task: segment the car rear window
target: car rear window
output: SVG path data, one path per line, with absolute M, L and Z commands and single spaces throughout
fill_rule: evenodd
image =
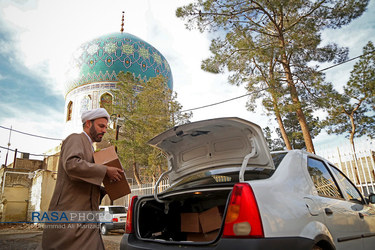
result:
M 125 213 L 126 213 L 126 211 L 125 207 L 109 207 L 109 212 L 114 214 Z
M 287 152 L 282 152 L 280 153 L 274 153 L 270 154 L 272 155 L 272 158 L 274 163 L 275 169 L 276 169 L 284 158 L 286 156 Z
M 239 173 L 240 167 L 236 166 L 232 167 L 228 167 L 216 169 L 206 170 L 195 173 L 184 178 L 177 182 L 165 191 L 172 191 L 190 188 L 200 186 L 200 187 L 204 186 L 221 185 L 233 184 L 239 182 Z M 249 180 L 264 179 L 269 178 L 273 174 L 274 170 L 272 170 L 261 168 L 248 168 L 245 172 L 244 180 Z

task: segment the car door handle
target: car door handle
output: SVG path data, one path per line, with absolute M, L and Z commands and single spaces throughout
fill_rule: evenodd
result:
M 327 216 L 328 215 L 332 215 L 333 213 L 333 211 L 329 208 L 325 208 L 324 210 Z
M 365 216 L 361 213 L 359 213 L 359 216 L 362 220 L 364 217 Z

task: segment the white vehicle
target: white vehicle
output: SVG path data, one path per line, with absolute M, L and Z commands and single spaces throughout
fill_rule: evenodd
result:
M 169 130 L 155 137 L 148 143 L 165 151 L 168 157 L 169 170 L 161 176 L 155 187 L 155 192 L 162 177 L 168 175 L 171 186 L 165 191 L 153 196 L 133 197 L 128 213 L 125 233 L 121 242 L 121 249 L 284 249 L 311 249 L 366 250 L 375 249 L 375 207 L 366 201 L 347 177 L 329 162 L 319 156 L 298 150 L 270 153 L 267 146 L 261 128 L 255 124 L 238 118 L 220 118 L 186 124 Z M 374 200 L 375 196 L 371 195 L 369 200 Z
M 121 229 L 125 229 L 125 227 L 127 212 L 125 206 L 110 205 L 108 206 L 99 206 L 99 210 L 102 212 L 105 212 L 104 220 L 105 222 L 100 223 L 100 230 L 103 235 L 107 235 L 109 231 L 114 230 Z M 107 217 L 109 215 L 110 217 L 110 222 L 107 221 L 109 221 Z

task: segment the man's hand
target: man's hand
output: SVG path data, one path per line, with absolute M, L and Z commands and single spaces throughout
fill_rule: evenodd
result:
M 125 172 L 121 169 L 115 167 L 107 166 L 107 170 L 106 175 L 109 177 L 110 181 L 120 181 L 122 178 L 122 173 Z

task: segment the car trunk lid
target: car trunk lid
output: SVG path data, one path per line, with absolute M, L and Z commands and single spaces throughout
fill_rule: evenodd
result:
M 248 166 L 266 169 L 274 169 L 273 161 L 261 129 L 259 126 L 251 122 L 238 118 L 217 118 L 208 120 L 200 121 L 177 126 L 162 133 L 149 141 L 149 144 L 162 150 L 167 154 L 169 167 L 168 176 L 171 184 L 177 180 L 186 177 L 195 172 L 207 169 L 224 167 L 225 166 Z M 247 157 L 246 161 L 243 160 Z

